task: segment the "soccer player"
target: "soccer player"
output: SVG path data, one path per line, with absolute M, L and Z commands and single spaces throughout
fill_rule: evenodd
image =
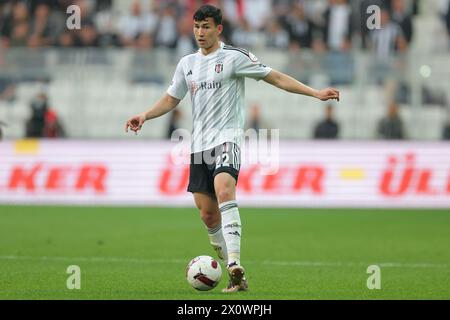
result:
M 246 291 L 248 287 L 244 269 L 240 260 L 241 232 L 241 221 L 236 196 L 236 187 L 240 166 L 240 146 L 243 134 L 244 122 L 244 107 L 245 77 L 262 80 L 274 86 L 289 92 L 314 97 L 324 101 L 331 99 L 339 100 L 339 92 L 331 88 L 316 90 L 301 83 L 289 76 L 264 65 L 251 53 L 244 49 L 228 46 L 219 40 L 223 29 L 221 9 L 210 5 L 204 5 L 197 10 L 193 17 L 195 38 L 199 47 L 198 51 L 182 58 L 177 65 L 173 79 L 165 95 L 148 110 L 131 118 L 126 122 L 125 131 L 131 130 L 137 133 L 146 121 L 162 116 L 176 107 L 189 90 L 192 105 L 193 129 L 191 144 L 191 159 L 188 191 L 193 193 L 194 201 L 200 212 L 200 216 L 207 228 L 211 244 L 226 266 L 230 280 L 227 288 L 223 289 L 224 292 Z

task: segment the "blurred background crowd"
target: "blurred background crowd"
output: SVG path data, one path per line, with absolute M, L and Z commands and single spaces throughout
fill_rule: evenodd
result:
M 330 104 L 312 110 L 313 102 L 250 86 L 247 97 L 259 97 L 250 101 L 248 126 L 260 128 L 284 128 L 281 138 L 340 138 L 433 139 L 450 138 L 449 96 L 450 76 L 450 0 L 129 0 L 0 0 L 0 130 L 8 125 L 9 137 L 30 136 L 96 138 L 119 138 L 119 127 L 93 132 L 83 126 L 87 119 L 104 116 L 112 109 L 115 116 L 111 121 L 120 124 L 131 112 L 144 109 L 163 92 L 180 57 L 197 49 L 192 33 L 192 15 L 201 4 L 210 3 L 222 8 L 224 19 L 223 42 L 252 50 L 267 64 L 287 73 L 305 83 L 316 87 L 337 86 L 343 93 L 342 109 Z M 179 127 L 189 128 L 189 110 L 182 108 L 166 118 L 166 124 L 149 131 L 148 137 L 163 138 Z M 80 28 L 70 30 L 66 21 L 74 11 L 70 9 L 74 4 L 80 11 Z M 278 105 L 305 105 L 305 109 L 279 111 Z M 373 4 L 379 8 L 379 20 L 373 20 Z M 369 26 L 378 21 L 381 27 L 373 29 Z M 24 129 L 18 129 L 17 122 L 24 123 Z M 301 127 L 293 118 L 303 119 Z
M 18 0 L 14 1 L 0 0 L 0 32 L 3 47 L 15 47 L 19 46 L 36 47 L 54 46 L 65 47 L 133 47 L 147 50 L 156 47 L 167 47 L 186 52 L 192 51 L 195 47 L 192 35 L 192 14 L 202 3 L 211 3 L 223 7 L 224 19 L 224 41 L 232 45 L 251 48 L 266 47 L 290 50 L 312 49 L 321 52 L 326 50 L 347 51 L 355 47 L 371 49 L 382 55 L 406 50 L 411 42 L 414 31 L 412 20 L 418 11 L 418 0 L 362 0 L 358 1 L 338 0 L 226 0 L 211 1 L 193 0 L 141 0 L 123 1 L 103 0 Z M 76 4 L 81 10 L 81 30 L 66 30 L 67 7 Z M 381 23 L 383 28 L 379 30 L 369 30 L 366 22 L 368 17 L 367 8 L 374 4 L 382 8 Z M 446 11 L 444 3 L 440 18 L 450 31 L 450 5 Z

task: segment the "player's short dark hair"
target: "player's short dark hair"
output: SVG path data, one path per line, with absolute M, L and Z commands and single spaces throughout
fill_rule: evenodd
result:
M 222 23 L 222 13 L 220 9 L 214 6 L 210 5 L 203 5 L 194 13 L 193 18 L 194 21 L 202 21 L 207 19 L 208 18 L 213 18 L 215 25 L 223 24 Z

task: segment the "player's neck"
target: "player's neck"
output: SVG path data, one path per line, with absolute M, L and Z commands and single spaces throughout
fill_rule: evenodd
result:
M 214 52 L 220 48 L 220 42 L 221 41 L 217 40 L 214 45 L 209 48 L 201 48 L 201 53 L 206 56 Z

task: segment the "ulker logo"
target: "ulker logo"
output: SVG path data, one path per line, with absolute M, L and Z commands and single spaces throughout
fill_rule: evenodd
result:
M 108 169 L 106 165 L 92 164 L 84 164 L 77 166 L 68 166 L 50 165 L 42 163 L 36 163 L 31 166 L 15 165 L 10 169 L 10 173 L 5 186 L 0 186 L 0 190 L 2 189 L 9 192 L 24 191 L 32 193 L 61 192 L 67 193 L 85 191 L 106 194 L 106 180 L 108 176 Z

